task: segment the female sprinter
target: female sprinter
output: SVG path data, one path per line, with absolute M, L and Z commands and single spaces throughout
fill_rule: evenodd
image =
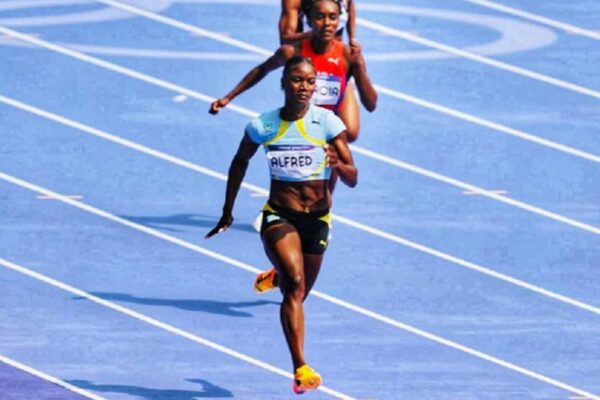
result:
M 309 17 L 314 0 L 282 0 L 282 7 L 279 22 L 279 30 L 280 44 L 291 44 L 299 42 L 306 39 L 310 39 L 311 35 L 310 29 L 304 31 L 305 20 L 310 27 Z M 344 122 L 349 133 L 350 140 L 357 138 L 360 128 L 360 117 L 359 106 L 355 95 L 355 91 L 353 81 L 349 80 L 346 90 L 346 94 L 343 98 L 338 114 Z M 355 36 L 356 28 L 356 16 L 354 0 L 337 0 L 341 11 L 339 19 L 338 28 L 336 32 L 336 38 L 341 41 L 343 40 L 344 27 L 346 28 L 348 39 L 351 51 L 357 50 L 360 51 L 360 45 Z
M 266 254 L 276 269 L 283 298 L 280 310 L 280 320 L 291 356 L 294 370 L 293 391 L 298 394 L 317 388 L 322 383 L 321 376 L 307 365 L 304 356 L 304 317 L 303 302 L 311 290 L 319 272 L 327 244 L 332 198 L 328 183 L 332 170 L 336 171 L 341 180 L 350 187 L 356 186 L 358 172 L 353 163 L 352 155 L 344 138 L 345 127 L 342 121 L 331 111 L 312 105 L 310 101 L 316 85 L 316 71 L 310 59 L 299 56 L 295 56 L 288 60 L 283 71 L 282 86 L 285 93 L 285 103 L 283 108 L 264 113 L 249 123 L 229 170 L 223 213 L 218 223 L 206 236 L 208 238 L 227 229 L 233 222 L 232 213 L 234 202 L 248 166 L 249 161 L 261 144 L 265 149 L 271 176 L 270 192 L 268 201 L 264 208 L 261 237 Z
M 335 0 L 313 0 L 310 16 L 311 25 L 313 29 L 310 38 L 295 44 L 284 44 L 270 57 L 265 61 L 251 70 L 228 94 L 212 103 L 209 112 L 213 114 L 217 113 L 237 96 L 251 87 L 258 82 L 271 71 L 281 66 L 295 54 L 299 54 L 312 60 L 317 72 L 317 84 L 315 93 L 313 97 L 313 104 L 330 109 L 340 116 L 348 128 L 354 126 L 354 130 L 347 129 L 347 140 L 352 143 L 358 136 L 358 124 L 340 112 L 348 79 L 354 78 L 362 103 L 368 111 L 372 111 L 376 108 L 377 94 L 368 76 L 365 62 L 359 47 L 351 48 L 335 38 L 336 31 L 338 26 L 340 11 L 339 3 Z
M 289 44 L 306 39 L 310 38 L 310 31 L 304 32 L 304 20 L 309 23 L 309 17 L 314 0 L 282 0 L 282 8 L 279 23 L 280 44 Z M 356 17 L 354 0 L 337 0 L 340 7 L 339 29 L 336 32 L 336 37 L 341 40 L 343 35 L 344 27 L 344 23 L 347 31 L 350 47 L 358 43 L 355 37 L 356 28 Z

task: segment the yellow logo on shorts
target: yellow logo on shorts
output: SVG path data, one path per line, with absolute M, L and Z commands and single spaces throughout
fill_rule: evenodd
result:
M 325 240 L 320 240 L 319 244 L 322 246 L 326 247 L 327 245 L 327 241 Z

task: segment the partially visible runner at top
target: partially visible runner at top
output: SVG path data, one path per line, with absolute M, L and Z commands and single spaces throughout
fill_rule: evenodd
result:
M 229 93 L 211 104 L 210 113 L 216 114 L 236 97 L 260 81 L 270 72 L 280 67 L 296 53 L 311 59 L 317 71 L 317 86 L 313 100 L 313 104 L 333 110 L 342 120 L 346 126 L 348 143 L 357 139 L 359 133 L 358 112 L 358 104 L 353 111 L 352 102 L 356 103 L 354 95 L 346 95 L 347 80 L 354 78 L 361 102 L 369 112 L 376 108 L 377 94 L 367 73 L 366 63 L 362 54 L 361 47 L 355 39 L 351 47 L 337 39 L 338 28 L 342 6 L 335 0 L 309 0 L 311 4 L 308 21 L 313 31 L 290 36 L 289 29 L 284 29 L 281 36 L 284 41 L 292 40 L 294 44 L 284 44 L 268 59 L 251 70 Z M 284 22 L 280 22 L 280 31 L 284 25 L 289 26 L 293 18 L 298 24 L 298 18 L 283 17 Z
M 304 26 L 309 25 L 309 16 L 314 0 L 282 0 L 282 6 L 279 24 L 279 30 L 280 44 L 292 44 L 295 42 L 310 38 L 311 33 L 310 30 L 304 30 Z M 336 34 L 337 39 L 343 40 L 344 27 L 347 32 L 349 46 L 358 45 L 355 35 L 356 29 L 356 17 L 354 0 L 339 0 L 340 12 L 338 27 Z
M 292 44 L 306 39 L 310 39 L 312 33 L 310 27 L 310 13 L 314 0 L 282 0 L 281 13 L 279 23 L 279 32 L 280 44 Z M 348 130 L 348 140 L 352 142 L 357 139 L 360 129 L 360 115 L 359 106 L 356 97 L 353 81 L 350 80 L 346 89 L 346 93 L 342 100 L 341 106 L 337 113 L 344 122 Z M 356 37 L 356 16 L 354 0 L 337 0 L 340 7 L 340 13 L 338 27 L 335 35 L 338 40 L 343 41 L 344 28 L 345 28 L 351 50 L 356 49 L 360 50 L 360 45 Z

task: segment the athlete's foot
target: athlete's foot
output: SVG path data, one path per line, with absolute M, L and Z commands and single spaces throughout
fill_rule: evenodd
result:
M 322 384 L 322 379 L 320 375 L 306 364 L 299 368 L 296 369 L 293 382 L 293 389 L 294 393 L 298 394 L 302 394 L 307 391 L 316 389 Z
M 268 270 L 258 274 L 255 280 L 254 287 L 255 292 L 260 293 L 264 293 L 271 290 L 276 288 L 278 285 L 278 277 L 275 268 L 272 268 Z

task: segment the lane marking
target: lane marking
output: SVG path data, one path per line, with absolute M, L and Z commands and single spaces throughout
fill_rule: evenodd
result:
M 579 395 L 593 396 L 588 392 L 509 362 L 436 335 L 337 298 L 315 290 L 310 293 L 315 296 L 345 308 L 432 341 L 465 353 L 537 380 Z M 60 201 L 90 213 L 137 230 L 208 256 L 231 264 L 256 274 L 260 270 L 249 265 L 191 243 L 182 240 L 148 227 L 130 221 L 84 203 L 64 197 L 57 193 L 4 173 L 0 172 L 1 179 L 32 191 L 52 196 Z M 214 348 L 253 364 L 291 378 L 291 374 L 263 362 L 233 351 L 199 337 L 192 336 L 201 343 Z M 37 273 L 22 268 L 0 258 L 0 264 L 41 280 L 48 282 L 51 278 L 46 278 Z M 157 321 L 155 326 L 160 326 L 182 336 L 191 338 L 190 334 Z M 86 294 L 93 301 L 113 304 L 100 298 Z M 122 310 L 127 310 L 129 315 L 141 315 L 120 306 L 113 305 Z
M 548 218 L 595 234 L 600 236 L 600 228 L 578 221 L 508 197 L 487 192 L 481 188 L 456 179 L 426 169 L 406 162 L 401 161 L 355 145 L 351 145 L 351 151 L 418 174 L 467 190 L 477 192 L 484 196 Z M 179 93 L 210 103 L 216 99 L 184 87 L 138 72 L 119 65 L 68 49 L 63 47 L 40 39 L 34 38 L 16 31 L 0 26 L 0 32 L 8 34 L 27 42 L 32 43 L 51 50 L 116 72 Z M 259 113 L 230 103 L 227 108 L 238 113 L 255 118 Z
M 481 55 L 494 56 L 510 54 L 543 48 L 552 44 L 558 39 L 558 35 L 552 30 L 542 26 L 511 18 L 502 17 L 436 8 L 424 8 L 393 4 L 369 3 L 360 2 L 357 6 L 360 15 L 364 15 L 368 11 L 385 15 L 396 14 L 405 18 L 416 19 L 430 19 L 437 20 L 443 23 L 452 22 L 458 25 L 481 28 L 492 31 L 496 39 L 482 44 L 466 45 L 462 50 Z M 419 50 L 379 53 L 365 53 L 369 62 L 374 61 L 419 60 L 436 60 L 454 58 L 452 54 L 437 50 Z M 377 32 L 384 37 L 393 36 L 386 32 Z M 419 36 L 418 32 L 405 31 L 405 33 Z
M 79 200 L 83 199 L 83 196 L 81 195 L 64 195 L 64 196 L 75 200 Z M 36 198 L 42 200 L 54 200 L 54 198 L 48 196 L 42 195 L 37 195 Z
M 0 24 L 15 27 L 25 27 L 70 25 L 77 24 L 105 22 L 131 18 L 130 13 L 125 13 L 115 9 L 107 8 L 103 8 L 59 14 L 40 15 L 6 18 L 0 18 Z M 86 0 L 18 0 L 16 1 L 4 0 L 0 2 L 0 11 L 47 7 L 66 6 L 83 4 L 87 5 L 94 4 Z M 161 12 L 170 6 L 171 0 L 155 0 L 151 2 L 144 1 L 146 7 L 156 12 Z
M 289 379 L 293 379 L 293 374 L 282 369 L 260 360 L 189 332 L 125 307 L 91 294 L 82 290 L 50 277 L 4 259 L 0 257 L 0 265 L 40 281 L 88 300 L 102 306 L 126 315 L 168 332 L 228 355 L 232 357 Z M 320 386 L 318 390 L 341 399 L 352 400 L 357 400 L 347 395 L 324 386 Z M 585 393 L 579 391 L 573 393 Z
M 415 250 L 483 274 L 488 276 L 576 307 L 600 315 L 600 308 L 588 304 L 554 292 L 471 262 L 409 240 L 357 222 L 333 213 L 334 220 L 381 238 L 391 241 Z M 218 172 L 170 155 L 109 133 L 17 101 L 0 94 L 0 102 L 67 126 L 162 160 L 225 182 L 227 181 L 227 175 Z M 268 196 L 268 190 L 243 181 L 242 187 L 256 195 Z M 249 272 L 256 273 L 261 272 L 252 268 Z
M 0 361 L 6 364 L 44 380 L 87 398 L 94 400 L 106 400 L 106 399 L 83 389 L 77 387 L 69 383 L 19 362 L 6 356 L 0 355 Z M 4 265 L 5 260 L 0 258 L 0 264 Z
M 505 190 L 487 190 L 488 193 L 492 193 L 501 195 L 503 194 L 507 194 L 507 191 Z M 466 195 L 480 195 L 482 194 L 478 192 L 468 191 L 469 190 L 461 192 Z
M 235 47 L 243 49 L 248 51 L 269 56 L 272 52 L 266 50 L 248 43 L 217 33 L 183 22 L 173 19 L 164 16 L 132 5 L 110 0 L 95 0 L 95 1 L 132 14 L 140 15 L 152 20 L 173 26 L 179 29 L 187 31 L 203 37 L 209 38 L 229 44 Z
M 377 85 L 375 87 L 378 92 L 440 113 L 478 125 L 525 140 L 569 154 L 574 156 L 592 161 L 596 163 L 600 163 L 600 156 L 568 146 L 519 130 L 497 123 L 438 104 L 431 102 L 400 92 Z
M 435 41 L 395 29 L 361 18 L 356 18 L 357 24 L 387 35 L 393 36 L 431 48 L 455 55 L 533 79 L 585 95 L 600 99 L 600 92 L 562 80 L 496 60 Z M 95 1 L 160 22 L 182 29 L 192 31 L 207 37 L 233 45 L 250 51 L 259 52 L 266 56 L 270 56 L 272 52 L 204 29 L 136 7 L 113 0 L 95 0 Z M 393 10 L 393 4 L 388 7 Z
M 367 155 L 403 169 L 419 174 L 444 183 L 477 193 L 481 195 L 532 213 L 572 226 L 600 236 L 600 228 L 572 219 L 527 203 L 516 200 L 506 196 L 487 191 L 474 185 L 440 174 L 436 172 L 383 155 L 371 151 L 363 148 L 358 148 L 354 145 L 350 145 L 353 152 L 360 154 Z
M 527 69 L 470 52 L 419 36 L 413 35 L 361 18 L 356 18 L 356 22 L 360 26 L 366 27 L 379 32 L 384 32 L 388 34 L 405 40 L 452 54 L 474 61 L 494 67 L 542 82 L 574 92 L 595 98 L 600 99 L 600 92 L 589 88 L 559 79 Z M 100 2 L 106 0 L 96 0 Z
M 600 41 L 600 32 L 593 31 L 581 28 L 574 25 L 529 12 L 490 1 L 484 0 L 462 0 L 464 1 L 506 13 L 556 28 L 563 30 L 569 33 L 588 37 L 589 38 Z
M 188 98 L 187 96 L 183 95 L 177 95 L 172 98 L 173 101 L 178 103 L 185 102 Z

